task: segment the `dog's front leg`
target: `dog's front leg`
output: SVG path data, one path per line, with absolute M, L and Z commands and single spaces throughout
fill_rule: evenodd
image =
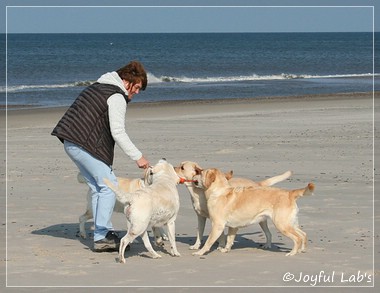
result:
M 174 256 L 180 256 L 180 254 L 177 249 L 176 245 L 175 236 L 175 222 L 173 221 L 169 221 L 167 224 L 168 230 L 168 234 L 169 240 L 171 247 L 171 255 Z
M 226 236 L 224 232 L 224 230 L 220 236 L 217 241 L 218 241 L 218 248 L 216 249 L 221 250 L 224 248 L 225 248 L 226 244 Z
M 196 250 L 200 248 L 203 237 L 206 220 L 206 218 L 200 215 L 197 215 L 198 221 L 198 225 L 196 242 L 191 246 L 188 248 L 191 250 Z
M 225 247 L 220 249 L 219 250 L 224 253 L 226 253 L 230 251 L 232 246 L 233 246 L 234 240 L 236 236 L 238 229 L 239 228 L 235 228 L 229 227 L 228 230 L 227 242 Z
M 217 224 L 219 223 L 212 223 L 212 227 L 211 232 L 207 240 L 202 249 L 192 254 L 194 255 L 198 255 L 200 256 L 204 254 L 210 250 L 211 246 L 215 243 L 218 238 L 222 233 L 224 230 L 225 224 L 223 223 Z
M 301 247 L 300 247 L 298 252 L 304 252 L 306 251 L 307 243 L 307 234 L 303 231 L 297 226 L 295 229 L 296 231 L 299 235 L 301 237 L 302 243 Z
M 264 232 L 266 237 L 266 244 L 264 245 L 263 246 L 264 249 L 269 249 L 271 248 L 271 244 L 272 236 L 267 224 L 267 220 L 266 219 L 258 223 Z
M 161 227 L 159 228 L 159 232 L 161 236 L 161 237 L 163 240 L 168 241 L 168 237 L 165 232 L 165 230 Z
M 164 233 L 162 228 L 160 227 L 161 228 L 156 227 L 152 227 L 153 235 L 154 235 L 155 243 L 158 246 L 163 246 L 164 244 L 164 237 L 168 238 L 167 237 Z

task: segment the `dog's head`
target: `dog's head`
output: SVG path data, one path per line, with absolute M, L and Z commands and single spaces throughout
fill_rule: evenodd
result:
M 145 174 L 145 180 L 149 185 L 153 183 L 155 179 L 156 178 L 163 175 L 171 177 L 176 183 L 179 183 L 180 178 L 175 171 L 173 166 L 164 159 L 161 159 L 157 164 L 146 169 Z
M 180 163 L 180 165 L 174 168 L 178 176 L 187 180 L 195 183 L 198 180 L 199 176 L 203 170 L 203 168 L 199 166 L 196 162 L 188 161 L 184 161 Z M 227 180 L 230 180 L 233 176 L 233 172 L 232 170 L 224 174 Z M 197 187 L 199 185 L 195 184 L 196 188 Z
M 202 171 L 200 175 L 198 175 L 194 176 L 194 180 L 198 183 L 196 183 L 197 187 L 201 188 L 206 190 L 210 188 L 220 186 L 229 185 L 226 176 L 226 174 L 222 173 L 219 169 L 213 168 L 209 169 L 207 169 Z
M 178 176 L 187 180 L 192 180 L 194 176 L 199 175 L 200 175 L 201 171 L 203 170 L 197 163 L 189 161 L 183 161 L 185 162 L 181 162 L 179 166 L 174 168 Z

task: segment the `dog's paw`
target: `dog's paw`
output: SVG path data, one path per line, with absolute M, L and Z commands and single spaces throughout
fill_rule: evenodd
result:
M 125 258 L 123 257 L 119 257 L 119 263 L 121 263 L 125 264 L 126 262 Z
M 264 244 L 260 247 L 262 247 L 262 249 L 271 249 L 272 247 L 272 245 L 270 244 Z
M 178 253 L 177 249 L 175 249 L 171 248 L 170 254 L 174 257 L 176 257 L 177 255 L 177 257 L 181 256 L 179 252 Z
M 200 244 L 197 243 L 189 247 L 190 250 L 198 250 L 200 248 Z
M 218 248 L 219 251 L 223 253 L 227 253 L 232 249 L 228 248 Z
M 160 247 L 164 246 L 164 242 L 163 238 L 159 237 L 161 238 L 156 238 L 155 240 L 155 244 L 156 246 Z
M 288 256 L 294 256 L 296 253 L 297 252 L 291 251 L 285 255 Z
M 204 252 L 200 250 L 191 254 L 194 256 L 200 256 L 204 255 L 205 252 Z

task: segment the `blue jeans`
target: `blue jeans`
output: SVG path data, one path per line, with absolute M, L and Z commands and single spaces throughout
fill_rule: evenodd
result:
M 67 154 L 79 169 L 81 174 L 85 179 L 92 193 L 92 204 L 94 224 L 95 228 L 94 233 L 94 242 L 103 239 L 110 230 L 113 230 L 111 219 L 116 199 L 114 192 L 103 182 L 103 178 L 107 178 L 117 186 L 117 179 L 112 170 L 112 167 L 97 159 L 85 150 L 77 145 L 68 141 L 64 141 L 64 148 Z

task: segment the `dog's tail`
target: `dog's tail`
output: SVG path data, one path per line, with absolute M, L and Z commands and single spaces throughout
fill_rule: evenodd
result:
M 109 180 L 107 178 L 103 178 L 104 183 L 114 192 L 117 198 L 117 202 L 118 201 L 125 206 L 126 205 L 132 201 L 132 199 L 129 192 L 125 192 L 121 190 Z
M 292 172 L 290 171 L 286 171 L 286 172 L 280 175 L 269 178 L 260 182 L 259 181 L 260 186 L 267 187 L 274 185 L 289 178 L 292 174 Z
M 315 191 L 315 186 L 313 183 L 309 183 L 306 188 L 291 190 L 289 193 L 289 195 L 290 197 L 295 199 L 295 200 L 299 198 L 299 197 L 313 195 L 314 189 Z

